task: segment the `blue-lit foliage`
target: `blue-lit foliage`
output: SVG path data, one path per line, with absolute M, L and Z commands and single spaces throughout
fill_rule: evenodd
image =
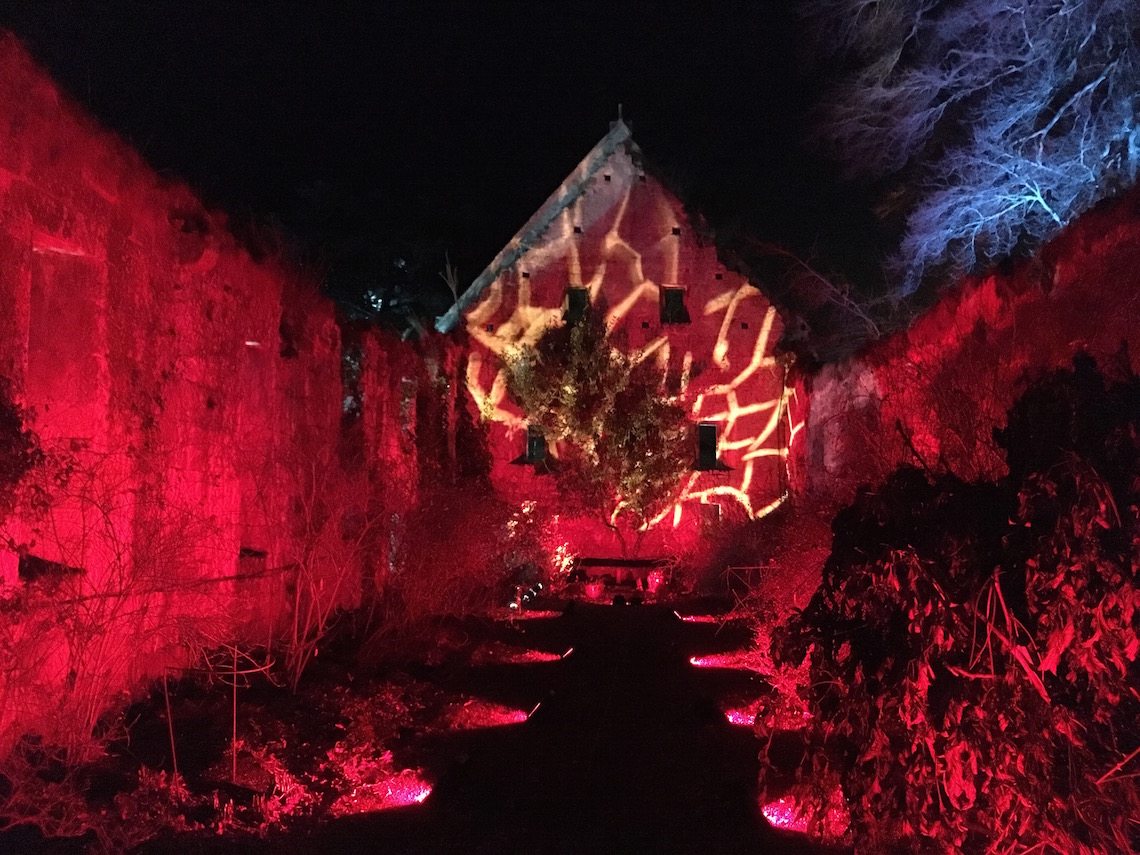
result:
M 905 217 L 905 231 L 888 268 L 895 296 L 907 296 L 923 283 L 943 281 L 1039 244 L 1089 207 L 1135 182 L 1140 161 L 1140 134 L 1135 115 L 1140 103 L 1140 0 L 810 0 L 808 14 L 816 33 L 824 32 L 826 55 L 845 64 L 849 72 L 826 100 L 819 125 L 820 143 L 841 162 L 850 178 L 893 179 L 883 213 Z

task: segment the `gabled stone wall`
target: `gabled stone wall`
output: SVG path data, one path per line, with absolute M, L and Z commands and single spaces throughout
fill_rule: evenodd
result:
M 685 555 L 698 546 L 709 519 L 752 519 L 775 509 L 789 493 L 783 456 L 794 430 L 787 405 L 785 364 L 774 351 L 784 325 L 760 290 L 720 263 L 715 247 L 689 218 L 680 202 L 644 168 L 633 142 L 611 147 L 612 130 L 530 220 L 550 223 L 537 237 L 525 227 L 499 256 L 514 258 L 463 311 L 462 322 L 470 342 L 466 379 L 476 411 L 488 421 L 493 459 L 492 482 L 500 494 L 516 504 L 537 502 L 557 514 L 557 497 L 552 478 L 521 462 L 526 445 L 526 418 L 506 393 L 501 357 L 514 347 L 535 342 L 549 326 L 562 323 L 573 297 L 604 311 L 614 345 L 658 367 L 665 388 L 680 397 L 694 422 L 715 426 L 718 468 L 687 473 L 679 501 L 651 526 L 647 535 L 635 537 L 643 556 Z M 560 519 L 567 546 L 581 556 L 617 556 L 625 550 L 602 520 L 570 520 Z M 557 207 L 572 191 L 579 193 L 570 204 Z M 676 316 L 663 303 L 677 300 Z

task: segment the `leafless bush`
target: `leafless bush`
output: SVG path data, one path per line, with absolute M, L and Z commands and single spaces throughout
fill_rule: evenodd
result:
M 115 726 L 114 708 L 122 706 L 130 689 L 155 672 L 156 662 L 181 662 L 212 634 L 228 634 L 226 610 L 217 608 L 215 580 L 201 577 L 202 549 L 217 541 L 216 524 L 195 508 L 181 508 L 132 477 L 124 454 L 64 453 L 48 450 L 43 464 L 24 486 L 21 519 L 8 518 L 3 529 L 4 539 L 36 558 L 37 575 L 4 589 L 0 615 L 0 775 L 5 783 L 0 801 L 0 828 L 34 824 L 45 836 L 78 836 L 91 831 L 104 851 L 122 851 L 154 832 L 155 826 L 92 811 L 86 803 L 86 767 L 104 755 L 110 741 L 123 736 L 122 721 Z M 177 773 L 169 784 L 177 789 Z
M 63 747 L 74 759 L 91 747 L 90 736 L 100 716 L 118 700 L 122 690 L 153 674 L 154 658 L 176 660 L 208 633 L 223 634 L 226 617 L 216 605 L 216 584 L 197 572 L 203 550 L 216 541 L 216 523 L 196 508 L 181 507 L 129 478 L 124 455 L 87 453 L 64 458 L 63 471 L 42 471 L 36 476 L 44 483 L 28 485 L 50 499 L 33 519 L 11 520 L 5 527 L 5 538 L 30 554 L 49 557 L 40 576 L 22 583 L 8 593 L 0 628 L 0 649 L 6 654 L 0 667 L 0 745 L 10 746 L 21 728 L 32 726 L 45 741 Z
M 278 633 L 274 643 L 280 647 L 285 678 L 293 691 L 339 615 L 346 608 L 359 604 L 361 578 L 386 527 L 384 513 L 371 503 L 365 489 L 341 468 L 331 448 L 316 453 L 292 444 L 264 456 L 269 462 L 253 475 L 266 519 L 271 520 L 279 513 L 287 516 L 290 536 L 280 540 L 290 552 L 282 555 L 281 571 L 286 578 L 289 607 L 286 624 Z M 288 508 L 272 507 L 274 497 L 289 496 Z
M 502 602 L 511 569 L 507 561 L 512 548 L 510 533 L 511 508 L 478 486 L 458 486 L 425 491 L 417 508 L 408 514 L 404 531 L 406 550 L 400 567 L 394 568 L 379 608 L 378 626 L 361 651 L 365 660 L 378 660 L 432 631 L 440 618 L 478 613 Z

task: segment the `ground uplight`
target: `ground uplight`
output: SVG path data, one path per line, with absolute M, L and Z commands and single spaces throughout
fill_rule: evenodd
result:
M 512 646 L 495 642 L 480 647 L 472 656 L 472 661 L 477 664 L 482 663 L 517 664 L 529 664 L 553 662 L 563 659 L 568 654 L 562 654 Z
M 423 803 L 432 792 L 432 785 L 422 778 L 418 770 L 407 769 L 383 780 L 372 783 L 362 783 L 337 799 L 330 809 L 332 816 L 343 816 L 381 811 Z
M 476 698 L 472 698 L 466 702 L 449 716 L 449 728 L 454 731 L 474 730 L 520 724 L 527 720 L 529 714 L 524 710 L 513 708 Z
M 534 610 L 520 609 L 518 610 L 507 610 L 501 619 L 515 620 L 538 619 L 548 619 L 561 617 L 563 612 L 552 610 Z
M 782 830 L 802 833 L 807 831 L 807 818 L 794 798 L 785 797 L 767 803 L 762 807 L 762 812 L 766 820 L 774 827 Z
M 682 621 L 692 623 L 718 623 L 723 619 L 719 616 L 710 614 L 682 615 L 674 609 L 675 616 Z
M 725 711 L 725 715 L 728 722 L 733 725 L 751 727 L 755 719 L 755 711 L 750 711 L 746 709 L 730 709 Z
M 755 654 L 750 651 L 734 651 L 729 653 L 690 657 L 690 663 L 696 667 L 744 670 L 763 673 L 755 660 Z
M 762 804 L 762 814 L 771 826 L 789 832 L 809 834 L 829 845 L 840 842 L 849 831 L 850 817 L 841 791 L 837 786 L 828 796 L 826 811 L 820 812 L 818 799 L 799 799 L 793 792 Z

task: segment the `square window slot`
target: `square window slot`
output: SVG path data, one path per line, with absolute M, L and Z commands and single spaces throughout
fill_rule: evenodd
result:
M 569 287 L 566 293 L 566 306 L 563 316 L 564 321 L 569 324 L 576 323 L 582 319 L 589 304 L 589 295 L 587 289 L 583 287 Z
M 698 424 L 698 452 L 696 469 L 702 471 L 726 471 L 730 468 L 717 458 L 718 428 L 716 423 L 703 422 Z
M 690 322 L 690 316 L 684 304 L 684 290 L 680 288 L 661 288 L 660 321 L 664 324 L 681 324 Z

